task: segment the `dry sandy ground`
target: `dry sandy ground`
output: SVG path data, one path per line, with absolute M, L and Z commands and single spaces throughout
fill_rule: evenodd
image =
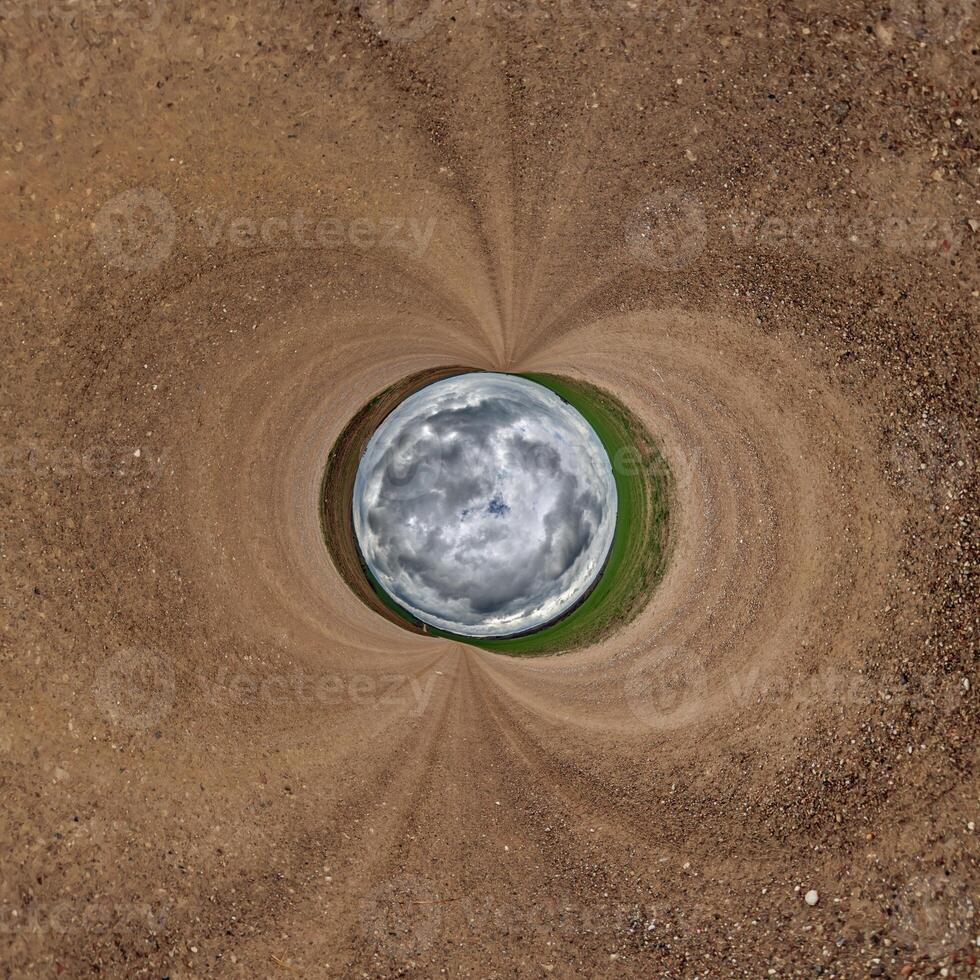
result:
M 968 3 L 733 3 L 432 1 L 415 20 L 381 3 L 6 0 L 0 9 L 4 268 L 2 401 L 0 955 L 4 976 L 208 977 L 213 976 L 727 977 L 976 975 L 978 934 L 976 695 L 978 166 L 977 17 Z M 664 582 L 642 616 L 600 647 L 543 660 L 512 660 L 404 631 L 368 610 L 343 587 L 321 541 L 315 498 L 330 444 L 354 412 L 379 390 L 412 372 L 449 364 L 581 375 L 622 397 L 659 438 L 675 472 L 675 546 Z

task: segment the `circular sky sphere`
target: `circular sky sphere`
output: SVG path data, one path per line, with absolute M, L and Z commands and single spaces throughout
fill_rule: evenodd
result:
M 431 384 L 408 397 L 384 420 L 369 441 L 359 465 L 353 492 L 354 529 L 361 553 L 371 573 L 393 599 L 424 623 L 458 634 L 479 637 L 515 635 L 537 629 L 567 612 L 583 597 L 601 573 L 613 539 L 617 510 L 616 486 L 607 452 L 586 418 L 548 388 L 517 376 L 480 372 L 453 377 Z

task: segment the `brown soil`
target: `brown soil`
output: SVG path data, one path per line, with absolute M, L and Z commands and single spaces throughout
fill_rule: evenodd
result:
M 977 974 L 977 631 L 977 15 L 964 4 L 746 4 L 435 3 L 406 31 L 373 2 L 52 3 L 8 4 L 0 16 L 5 347 L 0 402 L 5 436 L 0 549 L 0 848 L 0 962 L 4 976 L 830 977 Z M 330 446 L 358 408 L 400 377 L 453 364 L 584 377 L 626 402 L 655 436 L 676 476 L 677 537 L 664 579 L 640 616 L 601 644 L 563 656 L 520 661 L 405 630 L 366 608 L 342 582 L 323 544 L 317 498 Z

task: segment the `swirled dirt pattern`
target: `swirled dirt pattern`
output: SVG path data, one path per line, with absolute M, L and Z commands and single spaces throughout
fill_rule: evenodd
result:
M 975 625 L 976 509 L 976 92 L 969 85 L 974 20 L 939 15 L 932 5 L 753 5 L 428 4 L 420 18 L 392 19 L 390 5 L 174 4 L 30 8 L 2 23 L 4 231 L 12 247 L 4 278 L 2 657 L 2 961 L 7 975 L 200 976 L 690 976 L 971 974 L 977 933 Z M 675 539 L 666 576 L 643 613 L 603 644 L 560 657 L 518 661 L 399 629 L 354 598 L 329 561 L 316 502 L 328 450 L 347 421 L 372 395 L 413 372 L 458 364 L 586 378 L 622 398 L 659 440 L 674 472 Z

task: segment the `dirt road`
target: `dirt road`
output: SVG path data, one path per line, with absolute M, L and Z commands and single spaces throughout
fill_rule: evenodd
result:
M 974 975 L 978 920 L 976 729 L 977 153 L 976 15 L 965 4 L 698 4 L 434 2 L 424 7 L 222 0 L 209 4 L 40 0 L 6 5 L 0 20 L 4 229 L 2 402 L 0 956 L 4 976 L 208 977 L 212 976 L 724 977 Z M 382 389 L 417 371 L 452 365 L 581 376 L 619 396 L 658 438 L 676 476 L 674 549 L 662 584 L 639 618 L 597 648 L 520 661 L 403 630 L 365 607 L 342 583 L 323 544 L 316 501 L 329 449 L 352 415 Z

